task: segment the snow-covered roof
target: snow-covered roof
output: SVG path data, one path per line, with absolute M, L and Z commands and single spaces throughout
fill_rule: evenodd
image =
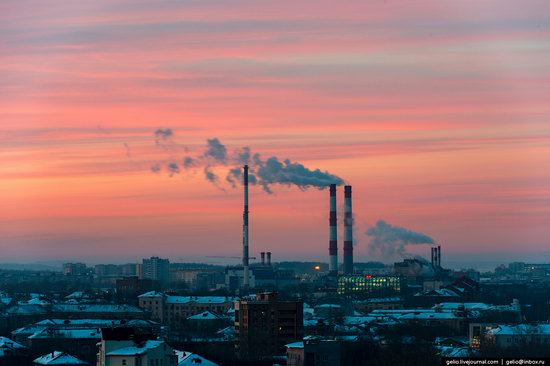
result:
M 387 297 L 383 298 L 374 298 L 362 300 L 353 301 L 354 304 L 359 304 L 378 303 L 386 303 L 391 302 L 391 303 L 404 301 L 403 300 L 403 299 L 399 297 Z
M 375 317 L 365 316 L 347 316 L 343 318 L 343 321 L 345 325 L 357 325 L 366 324 L 375 321 L 376 319 Z
M 32 300 L 27 301 L 27 304 L 38 305 L 48 305 L 51 303 L 47 301 L 42 299 L 36 298 L 30 299 Z
M 12 335 L 31 335 L 48 328 L 59 329 L 71 329 L 78 328 L 85 329 L 107 327 L 124 325 L 131 326 L 158 326 L 159 324 L 151 320 L 140 320 L 136 319 L 127 321 L 118 319 L 70 319 L 72 320 L 64 319 L 47 319 L 12 331 Z
M 465 310 L 489 310 L 492 306 L 484 303 L 474 302 L 467 302 L 463 303 L 455 302 L 445 302 L 433 306 L 433 309 L 453 311 L 459 310 L 457 309 L 463 305 Z
M 295 342 L 287 344 L 286 347 L 289 348 L 304 348 L 304 342 L 302 341 L 298 341 L 300 342 Z
M 182 304 L 195 302 L 201 304 L 219 304 L 236 301 L 239 298 L 235 297 L 215 296 L 175 296 L 167 295 L 161 292 L 153 291 L 148 292 L 138 296 L 138 298 L 159 298 L 164 297 L 167 304 Z
M 99 328 L 94 328 L 92 329 L 88 328 L 86 329 L 44 329 L 35 333 L 28 338 L 31 339 L 42 339 L 53 338 L 60 339 L 58 338 L 73 339 L 101 339 L 101 333 Z
M 105 313 L 124 313 L 128 312 L 135 313 L 142 313 L 145 311 L 135 306 L 126 304 L 87 304 L 83 305 L 69 304 L 57 304 L 52 306 L 52 312 L 74 312 Z
M 343 306 L 336 304 L 324 304 L 320 305 L 318 305 L 314 308 L 340 308 Z
M 166 296 L 166 304 L 172 304 L 191 303 L 193 302 L 201 304 L 221 304 L 229 302 L 233 303 L 237 299 L 233 297 L 217 296 Z
M 20 349 L 25 348 L 24 346 L 8 338 L 0 336 L 0 348 L 16 349 Z
M 191 320 L 219 320 L 220 318 L 219 316 L 209 311 L 204 311 L 204 312 L 190 316 L 186 319 Z
M 76 291 L 65 297 L 65 299 L 77 299 L 88 298 L 89 296 L 84 294 L 82 291 Z
M 148 292 L 147 292 L 138 296 L 138 298 L 153 297 L 164 297 L 165 295 L 164 293 L 156 291 L 150 291 Z
M 431 319 L 438 320 L 444 320 L 453 319 L 457 318 L 457 315 L 451 312 L 431 312 L 427 313 L 410 313 L 404 314 L 399 317 L 399 319 L 404 320 L 413 320 L 411 319 L 427 320 Z
M 507 325 L 500 325 L 495 328 L 488 331 L 487 334 L 500 335 L 550 335 L 550 324 L 537 324 L 533 325 L 529 324 L 520 324 L 515 326 Z
M 230 326 L 226 327 L 217 331 L 216 333 L 225 337 L 231 338 L 235 336 L 236 332 L 235 327 L 233 326 Z
M 106 354 L 108 356 L 128 356 L 145 354 L 149 350 L 155 349 L 159 347 L 164 344 L 164 341 L 158 340 L 149 340 L 137 345 L 119 348 L 112 351 Z
M 208 360 L 201 356 L 190 352 L 185 351 L 181 351 L 175 350 L 175 352 L 178 358 L 178 366 L 198 365 L 205 366 L 218 366 L 218 364 Z
M 78 359 L 75 357 L 63 352 L 58 351 L 54 351 L 50 353 L 40 357 L 36 358 L 33 362 L 38 365 L 87 365 L 87 363 Z
M 45 314 L 47 313 L 47 309 L 39 305 L 25 304 L 18 304 L 20 305 L 13 306 L 7 309 L 6 312 L 9 315 L 32 315 Z

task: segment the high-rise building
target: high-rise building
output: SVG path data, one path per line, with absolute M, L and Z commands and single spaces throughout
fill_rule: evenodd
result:
M 145 279 L 149 279 L 165 283 L 169 281 L 169 260 L 156 257 L 152 257 L 148 259 L 143 259 L 141 269 L 141 278 Z
M 82 263 L 64 263 L 63 266 L 63 274 L 69 276 L 82 276 L 87 274 L 87 269 L 86 264 Z
M 241 300 L 235 302 L 236 353 L 242 359 L 255 359 L 285 354 L 285 345 L 303 339 L 303 300 L 279 301 L 276 293 L 259 293 L 254 300 Z

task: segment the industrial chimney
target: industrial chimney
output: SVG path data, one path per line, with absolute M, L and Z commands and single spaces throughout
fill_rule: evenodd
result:
M 437 263 L 438 267 L 441 267 L 441 247 L 442 246 L 438 245 L 437 250 Z
M 243 227 L 243 287 L 249 287 L 249 221 L 248 198 L 248 165 L 243 166 L 243 175 L 244 197 Z
M 336 196 L 336 184 L 330 184 L 330 201 L 329 224 L 329 270 L 330 274 L 336 275 L 338 272 L 338 256 L 337 233 L 337 219 Z
M 436 249 L 435 247 L 431 247 L 431 264 L 434 269 L 435 267 L 435 253 Z
M 353 226 L 352 203 L 352 186 L 344 186 L 345 200 L 345 211 L 344 224 L 345 228 L 344 245 L 344 251 L 343 268 L 344 274 L 353 274 L 354 271 L 353 266 Z
M 260 253 L 261 257 L 261 265 L 264 266 L 265 264 L 265 252 L 262 252 Z
M 271 252 L 267 252 L 266 254 L 267 258 L 267 262 L 266 264 L 267 266 L 271 266 L 271 254 L 272 254 Z

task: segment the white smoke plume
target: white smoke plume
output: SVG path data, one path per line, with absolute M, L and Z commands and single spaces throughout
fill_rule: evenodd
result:
M 208 139 L 203 151 L 191 156 L 185 156 L 177 163 L 173 161 L 167 164 L 156 163 L 151 169 L 155 174 L 165 169 L 171 177 L 185 170 L 203 169 L 205 180 L 212 183 L 221 188 L 222 179 L 213 172 L 215 168 L 223 167 L 225 171 L 225 183 L 236 188 L 242 180 L 242 165 L 249 164 L 249 184 L 261 186 L 265 192 L 272 193 L 272 186 L 276 184 L 291 186 L 295 186 L 303 190 L 313 187 L 319 189 L 327 188 L 331 184 L 343 185 L 345 180 L 335 175 L 319 169 L 312 170 L 300 163 L 272 156 L 265 159 L 258 153 L 253 153 L 249 147 L 241 147 L 229 152 L 226 146 L 217 138 Z M 174 134 L 171 129 L 159 129 L 155 131 L 155 142 L 158 146 L 162 141 L 171 140 Z
M 426 244 L 433 245 L 435 240 L 425 234 L 389 224 L 383 220 L 378 220 L 375 226 L 370 227 L 365 234 L 370 238 L 369 247 L 369 255 L 380 258 L 389 259 L 394 259 L 398 257 L 410 256 L 406 249 L 407 245 L 417 245 Z

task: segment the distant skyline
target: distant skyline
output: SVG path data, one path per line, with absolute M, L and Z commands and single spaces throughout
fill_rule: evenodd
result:
M 546 1 L 422 1 L 406 3 L 393 1 L 351 1 L 344 4 L 327 1 L 202 1 L 10 0 L 0 3 L 0 200 L 0 261 L 25 263 L 63 259 L 91 262 L 124 262 L 150 256 L 199 259 L 209 255 L 240 256 L 242 249 L 242 192 L 224 180 L 228 166 L 205 163 L 184 170 L 184 158 L 203 154 L 208 139 L 217 139 L 232 153 L 247 146 L 265 159 L 274 156 L 340 177 L 353 186 L 356 227 L 355 261 L 393 261 L 399 258 L 379 258 L 369 254 L 366 230 L 379 220 L 425 234 L 443 246 L 443 261 L 550 261 L 550 3 Z M 251 256 L 271 250 L 274 260 L 328 260 L 328 191 L 273 184 L 269 195 L 258 185 L 251 187 Z M 172 130 L 169 140 L 158 143 L 157 129 Z M 206 166 L 220 180 L 213 185 L 204 178 Z M 428 245 L 418 245 L 410 250 L 429 258 Z M 343 205 L 343 188 L 338 189 L 338 206 Z M 171 162 L 178 165 L 171 175 L 167 168 Z M 343 240 L 339 241 L 339 258 L 342 262 Z

